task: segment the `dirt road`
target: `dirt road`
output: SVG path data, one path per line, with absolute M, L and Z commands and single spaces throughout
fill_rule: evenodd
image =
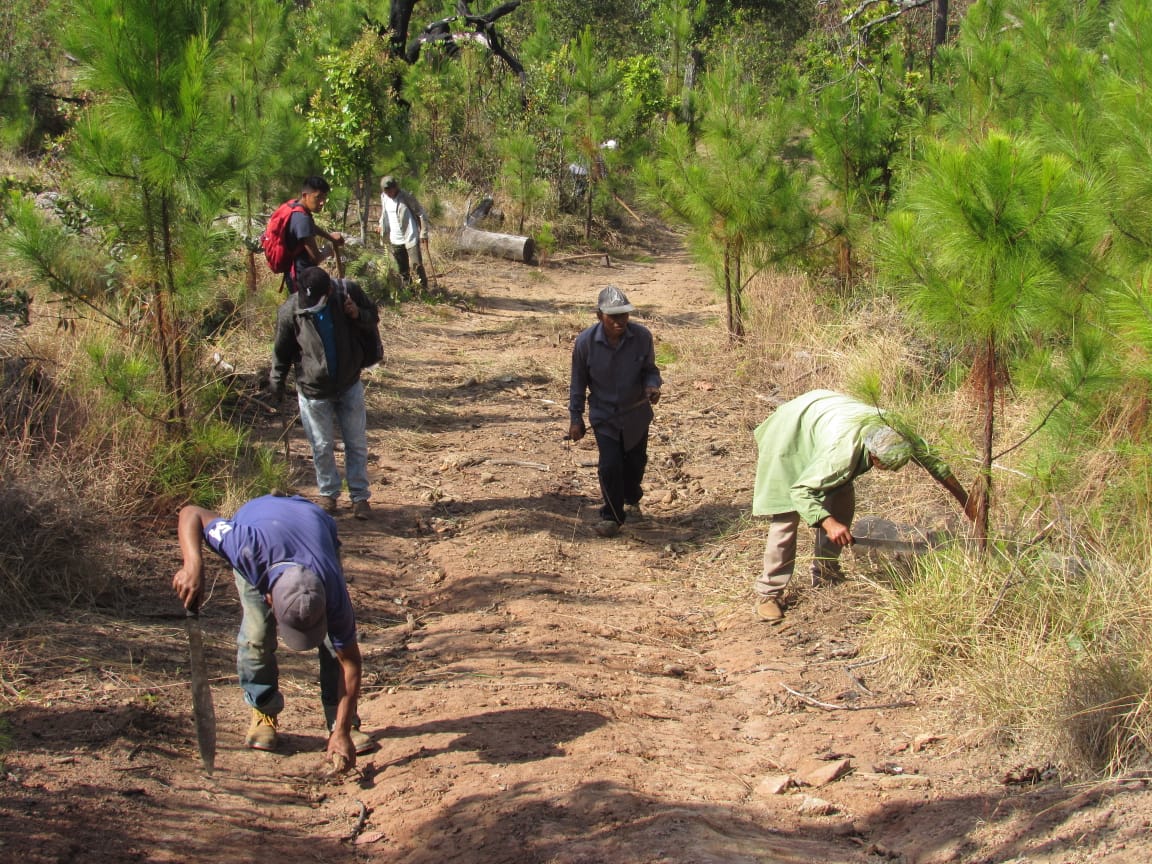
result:
M 137 618 L 108 615 L 30 627 L 8 642 L 6 679 L 22 685 L 7 714 L 12 745 L 0 783 L 0 860 L 36 862 L 389 862 L 393 864 L 684 864 L 701 862 L 1142 862 L 1148 860 L 1149 795 L 1141 779 L 1070 788 L 1041 762 L 998 750 L 977 721 L 956 718 L 949 692 L 899 692 L 884 685 L 882 659 L 860 653 L 868 588 L 857 579 L 823 590 L 804 589 L 783 627 L 755 622 L 750 596 L 762 535 L 748 515 L 754 455 L 749 432 L 771 408 L 771 385 L 744 379 L 725 346 L 722 308 L 681 251 L 665 248 L 645 263 L 612 261 L 537 268 L 484 261 L 450 264 L 438 277 L 462 302 L 387 315 L 387 362 L 367 376 L 376 514 L 369 523 L 338 517 L 366 659 L 362 721 L 379 745 L 349 777 L 326 779 L 314 659 L 283 655 L 282 752 L 267 755 L 242 748 L 247 715 L 235 686 L 232 657 L 238 605 L 224 568 L 203 611 L 220 735 L 216 775 L 200 773 L 189 711 L 185 644 L 165 575 L 141 583 Z M 657 336 L 666 384 L 653 432 L 644 519 L 609 541 L 593 534 L 597 491 L 594 443 L 564 444 L 571 339 L 591 321 L 594 294 L 609 281 L 622 287 Z M 290 448 L 301 494 L 314 494 L 306 444 L 297 429 Z M 171 526 L 156 525 L 157 550 L 175 549 Z M 808 378 L 799 389 L 839 383 Z

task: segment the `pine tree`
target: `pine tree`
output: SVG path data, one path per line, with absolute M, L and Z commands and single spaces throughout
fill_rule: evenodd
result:
M 74 152 L 82 194 L 110 247 L 119 247 L 117 275 L 125 297 L 147 307 L 150 314 L 137 320 L 149 322 L 168 406 L 165 414 L 179 431 L 186 432 L 191 406 L 183 381 L 187 335 L 182 313 L 195 306 L 213 271 L 213 223 L 238 167 L 222 100 L 218 99 L 217 60 L 228 3 L 184 0 L 159 5 L 147 0 L 82 0 L 75 4 L 68 37 L 70 51 L 79 61 L 79 82 L 91 93 L 91 103 L 78 124 Z
M 697 256 L 709 266 L 726 297 L 728 334 L 739 339 L 744 333 L 743 288 L 759 269 L 799 249 L 809 236 L 811 222 L 803 195 L 803 174 L 783 158 L 784 144 L 796 131 L 796 117 L 782 98 L 766 99 L 762 91 L 742 77 L 740 67 L 727 57 L 703 81 L 697 140 L 684 123 L 669 124 L 654 158 L 642 173 L 648 191 L 671 215 L 691 227 L 690 241 Z
M 958 348 L 972 364 L 971 378 L 983 412 L 981 480 L 975 539 L 983 550 L 988 540 L 997 397 L 1009 384 L 1013 363 L 1036 346 L 1065 346 L 1084 305 L 1087 275 L 1100 234 L 1094 228 L 1092 190 L 1065 158 L 1045 153 L 1032 140 L 995 132 L 969 145 L 946 142 L 927 144 L 922 162 L 889 220 L 889 231 L 881 240 L 881 277 L 892 284 L 932 338 Z

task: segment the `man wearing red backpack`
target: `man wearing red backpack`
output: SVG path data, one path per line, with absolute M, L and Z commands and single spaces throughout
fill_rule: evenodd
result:
M 321 237 L 331 242 L 334 247 L 343 245 L 345 241 L 342 233 L 325 231 L 316 224 L 314 215 L 320 212 L 326 203 L 330 190 L 328 182 L 322 176 L 310 176 L 303 181 L 300 194 L 296 202 L 289 202 L 292 211 L 286 227 L 283 243 L 291 251 L 292 263 L 287 275 L 289 293 L 295 293 L 298 286 L 297 275 L 306 268 L 317 266 L 332 253 L 321 253 L 316 237 Z

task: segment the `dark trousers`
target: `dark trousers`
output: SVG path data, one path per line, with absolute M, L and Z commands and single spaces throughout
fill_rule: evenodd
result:
M 406 283 L 410 283 L 412 267 L 408 247 L 402 245 L 392 245 L 392 253 L 402 280 Z M 428 291 L 428 281 L 425 269 L 417 246 L 416 255 L 410 256 L 415 258 L 415 267 L 418 283 L 422 291 Z
M 636 446 L 626 452 L 622 440 L 594 431 L 599 452 L 598 473 L 604 504 L 599 511 L 603 520 L 624 523 L 624 504 L 638 504 L 643 494 L 641 486 L 648 459 L 646 434 Z

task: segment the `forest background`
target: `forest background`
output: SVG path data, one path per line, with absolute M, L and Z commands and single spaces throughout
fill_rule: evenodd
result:
M 864 309 L 887 308 L 895 354 L 843 356 L 847 387 L 930 435 L 947 459 L 965 464 L 982 506 L 969 541 L 942 548 L 883 585 L 871 628 L 910 680 L 954 681 L 1010 734 L 1041 734 L 1081 771 L 1119 771 L 1146 760 L 1152 747 L 1149 380 L 1152 375 L 1152 181 L 1152 11 L 1140 0 L 825 2 L 533 0 L 482 11 L 465 3 L 236 0 L 184 2 L 13 0 L 0 14 L 0 215 L 3 492 L 0 510 L 0 610 L 20 617 L 96 602 L 116 567 L 98 540 L 138 516 L 166 513 L 185 501 L 224 508 L 283 483 L 283 464 L 235 418 L 237 378 L 223 375 L 213 347 L 222 331 L 247 327 L 264 340 L 279 289 L 258 251 L 265 219 L 310 174 L 323 173 L 334 186 L 322 223 L 350 234 L 348 269 L 380 303 L 445 302 L 445 296 L 412 297 L 370 242 L 378 177 L 394 173 L 432 209 L 439 255 L 470 204 L 490 195 L 508 231 L 532 236 L 542 257 L 613 250 L 638 209 L 678 225 L 725 300 L 734 375 L 755 380 L 782 349 L 762 337 L 776 308 L 757 287 L 776 272 L 802 273 L 817 299 L 819 326 L 796 337 L 816 344 Z M 38 341 L 27 336 L 38 318 L 54 324 Z

